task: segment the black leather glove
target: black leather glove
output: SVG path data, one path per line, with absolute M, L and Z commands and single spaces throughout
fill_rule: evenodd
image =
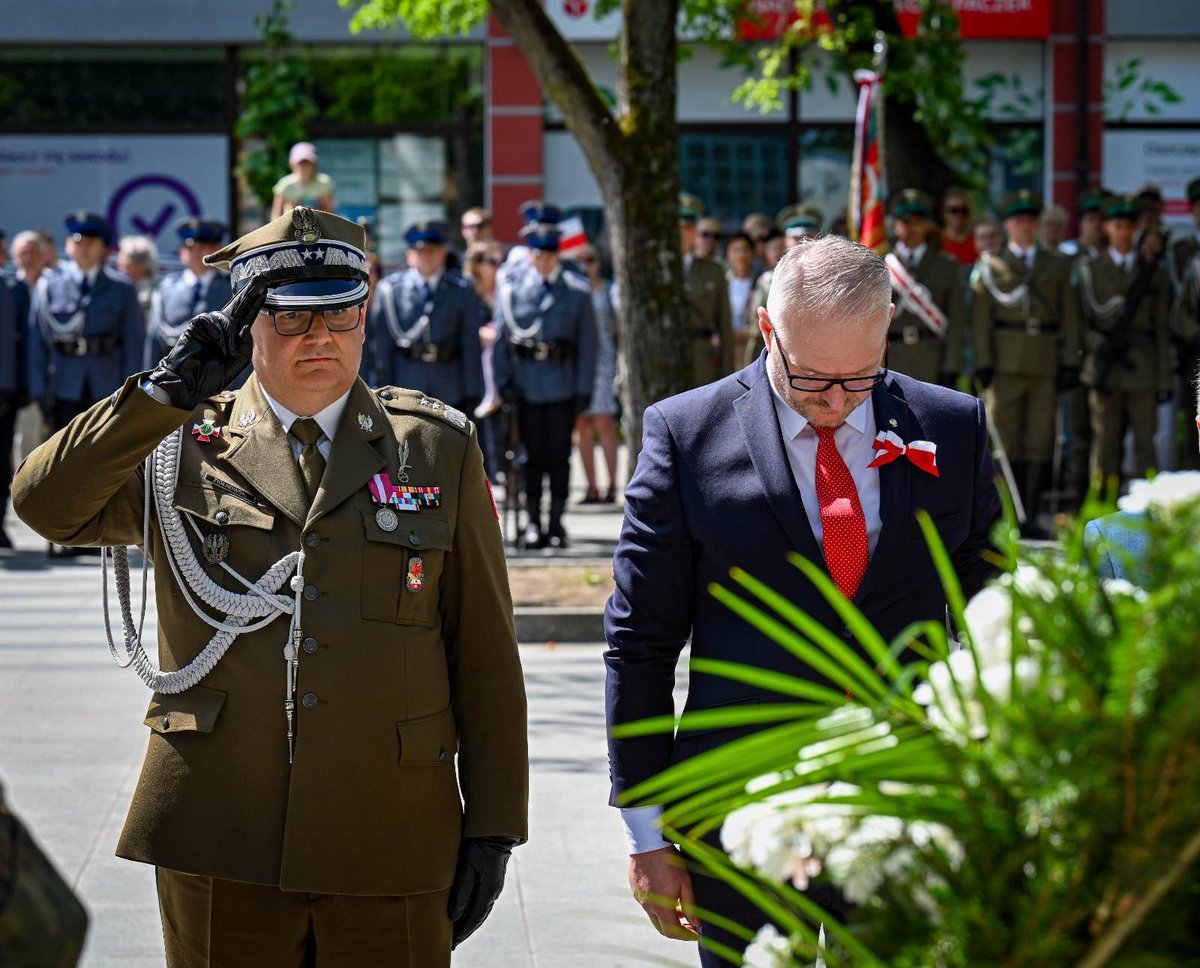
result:
M 1056 388 L 1059 393 L 1066 393 L 1074 390 L 1080 386 L 1080 368 L 1071 366 L 1064 366 L 1059 369 L 1056 380 Z
M 993 380 L 994 374 L 994 369 L 990 367 L 982 367 L 975 370 L 975 377 L 981 387 L 986 388 L 990 386 Z
M 484 923 L 503 888 L 505 871 L 512 849 L 521 842 L 516 838 L 504 836 L 466 838 L 461 843 L 455 876 L 449 896 L 448 914 L 453 922 L 452 949 L 464 941 Z
M 953 389 L 957 387 L 958 373 L 951 371 L 940 371 L 938 382 L 941 386 Z
M 1173 399 L 1174 395 L 1173 391 L 1169 389 L 1157 391 L 1156 398 L 1157 403 L 1161 404 L 1169 402 Z
M 202 313 L 193 318 L 170 351 L 150 373 L 149 380 L 164 391 L 172 406 L 191 411 L 205 399 L 226 389 L 251 361 L 253 345 L 251 327 L 265 300 L 268 288 L 262 277 L 256 276 L 220 311 Z
M 585 412 L 589 409 L 591 401 L 591 396 L 577 395 L 574 398 L 574 403 L 575 415 L 578 416 Z

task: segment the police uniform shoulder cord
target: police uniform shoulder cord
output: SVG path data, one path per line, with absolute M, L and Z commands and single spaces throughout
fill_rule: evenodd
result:
M 1011 309 L 1020 306 L 1023 313 L 1028 312 L 1028 299 L 1029 291 L 1027 283 L 1021 283 L 1010 292 L 1001 291 L 995 281 L 991 263 L 992 256 L 985 255 L 979 262 L 980 272 L 980 277 L 984 285 L 995 301 L 1004 308 Z
M 512 282 L 506 279 L 500 286 L 498 301 L 500 305 L 503 319 L 510 334 L 510 339 L 517 341 L 525 341 L 530 340 L 540 335 L 543 325 L 543 318 L 545 311 L 554 303 L 553 294 L 549 292 L 545 294 L 539 304 L 536 315 L 531 325 L 527 327 L 521 327 L 517 325 L 512 305 Z
M 406 349 L 423 336 L 428 329 L 434 304 L 433 294 L 425 301 L 420 318 L 410 329 L 404 330 L 397 315 L 393 297 L 394 291 L 393 285 L 382 280 L 378 286 L 385 291 L 381 294 L 390 334 L 398 348 Z
M 1080 288 L 1088 308 L 1096 320 L 1106 321 L 1116 316 L 1123 310 L 1125 302 L 1125 295 L 1117 294 L 1111 297 L 1102 304 L 1099 303 L 1094 291 L 1094 283 L 1090 267 L 1086 261 L 1081 261 L 1078 266 L 1078 270 L 1081 283 Z
M 91 300 L 90 294 L 82 297 L 66 323 L 59 322 L 49 308 L 49 278 L 43 274 L 38 280 L 34 291 L 38 305 L 38 315 L 44 335 L 51 341 L 74 339 L 82 334 L 85 324 L 85 311 Z
M 180 590 L 193 612 L 216 632 L 202 651 L 184 667 L 173 672 L 159 669 L 143 648 L 142 637 L 147 600 L 147 561 L 143 552 L 141 618 L 136 629 L 132 619 L 128 550 L 124 547 L 105 548 L 102 557 L 103 604 L 106 635 L 110 652 L 120 668 L 131 666 L 152 691 L 173 695 L 194 686 L 212 671 L 238 635 L 262 629 L 283 614 L 291 615 L 285 647 L 285 711 L 291 763 L 294 737 L 294 699 L 299 650 L 304 552 L 300 549 L 281 558 L 256 582 L 249 581 L 224 562 L 220 565 L 250 592 L 244 595 L 221 587 L 210 578 L 196 557 L 179 512 L 173 505 L 183 433 L 180 428 L 167 437 L 146 459 L 143 534 L 143 550 L 151 547 L 150 510 L 152 499 L 156 506 L 164 553 Z M 108 558 L 111 553 L 125 641 L 120 651 L 112 638 L 108 605 Z M 200 607 L 192 593 L 205 605 L 223 615 L 223 619 L 214 618 Z M 277 593 L 290 576 L 290 595 Z M 199 537 L 199 529 L 192 523 L 193 529 Z
M 188 316 L 180 323 L 176 325 L 169 324 L 166 319 L 161 290 L 159 289 L 152 294 L 150 326 L 164 341 L 169 346 L 173 346 L 190 323 L 192 316 Z

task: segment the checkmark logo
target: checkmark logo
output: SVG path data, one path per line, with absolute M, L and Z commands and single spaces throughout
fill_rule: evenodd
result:
M 160 210 L 157 217 L 152 221 L 147 221 L 137 214 L 131 217 L 132 224 L 143 234 L 155 238 L 168 223 L 176 212 L 176 206 L 170 202 Z

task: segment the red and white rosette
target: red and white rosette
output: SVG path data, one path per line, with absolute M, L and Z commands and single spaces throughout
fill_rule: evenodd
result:
M 873 469 L 887 464 L 905 455 L 914 466 L 936 477 L 940 476 L 936 462 L 936 444 L 930 441 L 918 440 L 907 443 L 893 431 L 880 431 L 871 445 L 878 453 L 868 466 Z

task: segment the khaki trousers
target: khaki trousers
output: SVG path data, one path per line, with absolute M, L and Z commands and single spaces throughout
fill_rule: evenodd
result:
M 1005 373 L 997 373 L 992 384 L 985 392 L 985 402 L 1010 462 L 1048 463 L 1053 459 L 1054 439 L 1058 404 L 1055 377 L 1027 376 Z
M 1131 427 L 1134 437 L 1134 477 L 1143 477 L 1150 468 L 1156 466 L 1155 437 L 1157 422 L 1157 397 L 1155 389 L 1139 389 L 1113 392 L 1107 396 L 1095 391 L 1090 392 L 1089 401 L 1092 418 L 1092 431 L 1091 472 L 1093 476 L 1120 476 L 1125 430 Z
M 178 872 L 159 867 L 155 870 L 168 968 L 356 968 L 387 965 L 391 968 L 449 968 L 452 924 L 447 915 L 448 891 L 397 897 L 377 897 L 310 894 Z

